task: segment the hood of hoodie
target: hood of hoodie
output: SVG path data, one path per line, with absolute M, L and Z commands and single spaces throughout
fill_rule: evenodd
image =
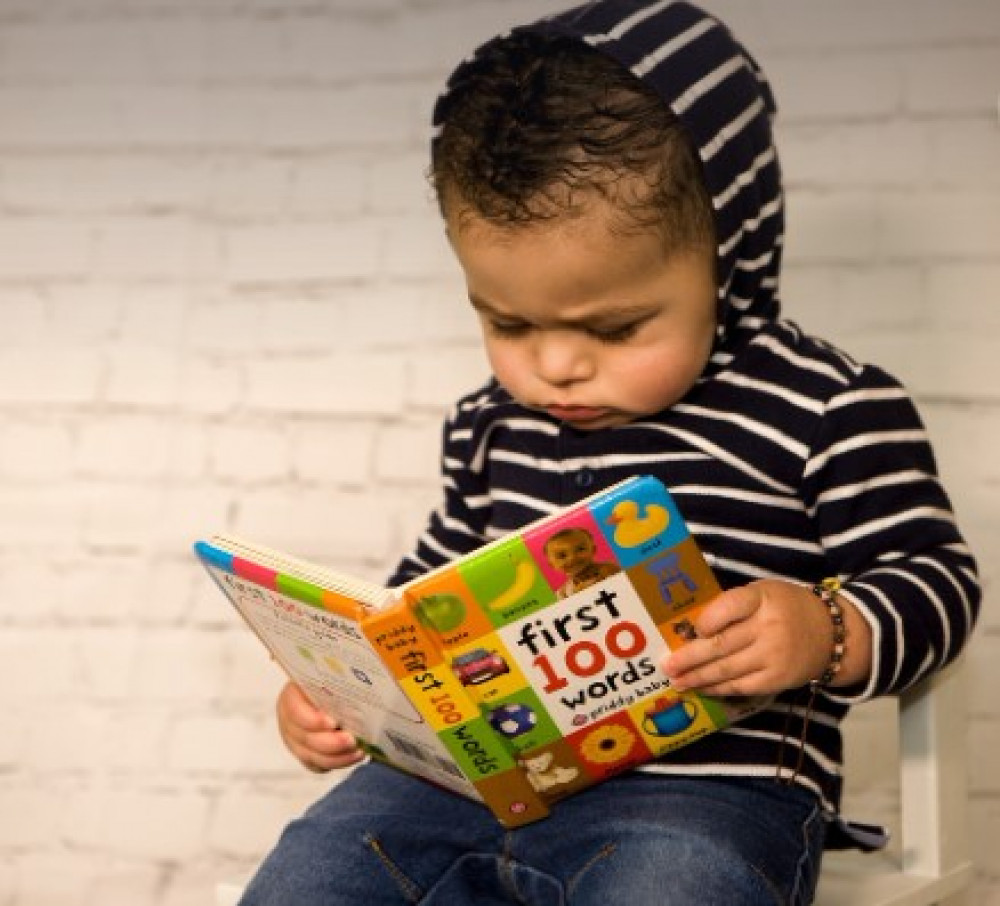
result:
M 624 66 L 653 89 L 684 124 L 701 160 L 705 182 L 712 201 L 716 225 L 719 314 L 715 355 L 710 370 L 723 366 L 730 356 L 779 313 L 778 290 L 784 223 L 780 170 L 770 123 L 776 111 L 771 90 L 759 66 L 724 24 L 693 5 L 673 0 L 598 0 L 512 30 L 584 42 Z M 437 129 L 450 87 L 456 83 L 467 61 L 454 72 L 435 110 L 434 125 Z

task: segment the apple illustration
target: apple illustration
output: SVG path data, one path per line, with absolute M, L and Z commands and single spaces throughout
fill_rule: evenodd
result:
M 457 628 L 465 620 L 466 610 L 464 603 L 458 596 L 450 594 L 434 594 L 420 598 L 416 608 L 417 616 L 421 623 L 435 629 L 440 632 L 449 632 Z

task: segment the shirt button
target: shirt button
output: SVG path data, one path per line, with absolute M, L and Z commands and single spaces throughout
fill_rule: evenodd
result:
M 576 473 L 574 480 L 578 488 L 585 489 L 590 487 L 594 484 L 595 478 L 594 472 L 589 469 L 585 468 Z

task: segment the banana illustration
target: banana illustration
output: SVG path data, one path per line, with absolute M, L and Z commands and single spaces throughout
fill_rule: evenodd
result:
M 497 597 L 490 602 L 488 606 L 493 610 L 502 610 L 516 603 L 530 591 L 534 584 L 537 570 L 535 564 L 529 559 L 523 559 L 518 561 L 515 567 L 515 577 L 513 583 Z

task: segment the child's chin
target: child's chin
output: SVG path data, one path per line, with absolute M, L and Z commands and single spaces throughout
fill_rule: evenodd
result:
M 601 430 L 618 427 L 629 423 L 633 421 L 635 417 L 618 414 L 614 414 L 588 420 L 576 420 L 572 421 L 566 420 L 564 423 L 576 430 L 583 431 L 592 431 Z

